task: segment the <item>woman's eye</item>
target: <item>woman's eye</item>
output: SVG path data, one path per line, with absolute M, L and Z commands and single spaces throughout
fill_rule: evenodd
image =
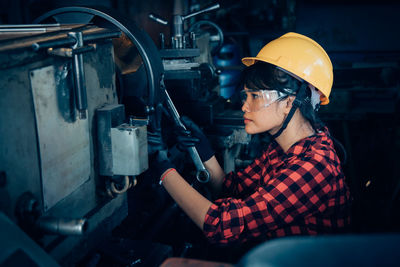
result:
M 257 99 L 261 96 L 258 94 L 257 94 L 253 93 L 255 94 L 251 94 L 251 96 L 253 99 Z

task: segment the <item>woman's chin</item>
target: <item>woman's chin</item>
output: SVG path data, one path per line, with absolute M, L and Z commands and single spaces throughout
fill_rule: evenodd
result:
M 245 130 L 247 134 L 255 134 L 259 133 L 258 131 L 249 125 L 245 125 Z

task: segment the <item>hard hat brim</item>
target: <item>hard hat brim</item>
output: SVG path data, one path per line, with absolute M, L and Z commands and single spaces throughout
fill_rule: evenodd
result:
M 256 57 L 244 57 L 246 58 L 242 58 L 242 63 L 247 66 L 247 67 L 253 65 L 256 61 L 260 60 Z

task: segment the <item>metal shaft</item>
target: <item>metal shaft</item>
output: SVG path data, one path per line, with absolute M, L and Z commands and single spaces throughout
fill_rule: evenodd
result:
M 86 89 L 85 76 L 84 68 L 83 57 L 82 53 L 73 53 L 73 62 L 74 84 L 75 90 L 76 106 L 79 112 L 79 119 L 86 119 L 87 101 Z M 68 35 L 76 39 L 76 43 L 73 47 L 73 49 L 78 49 L 83 47 L 83 39 L 82 32 L 70 32 Z
M 81 235 L 86 232 L 88 228 L 88 224 L 86 219 L 72 219 L 60 218 L 48 216 L 44 216 L 39 218 L 36 223 L 36 225 L 38 228 L 46 233 L 54 234 L 67 235 Z
M 205 167 L 198 153 L 197 149 L 193 146 L 194 147 L 189 147 L 188 150 L 189 154 L 192 159 L 197 171 L 196 176 L 197 180 L 202 183 L 206 183 L 210 180 L 210 175 L 208 171 Z M 171 112 L 174 119 L 177 125 L 181 126 L 182 128 L 186 130 L 186 129 L 185 125 L 181 122 L 179 113 L 178 112 L 169 95 L 167 91 L 165 89 L 166 98 L 168 107 Z
M 212 6 L 207 7 L 203 9 L 192 13 L 185 16 L 183 16 L 183 20 L 185 20 L 191 17 L 207 12 L 218 9 L 221 6 L 218 3 L 217 4 L 213 4 Z

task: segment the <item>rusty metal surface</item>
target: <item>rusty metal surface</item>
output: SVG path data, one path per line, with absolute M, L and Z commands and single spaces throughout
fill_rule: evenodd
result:
M 46 211 L 52 207 L 59 201 L 75 190 L 82 184 L 89 179 L 90 173 L 89 127 L 87 119 L 81 120 L 74 118 L 70 121 L 65 120 L 60 111 L 59 104 L 60 100 L 57 96 L 57 90 L 59 90 L 56 83 L 56 71 L 54 65 L 30 71 L 30 75 L 32 92 L 35 109 L 36 123 L 39 142 L 40 160 L 42 178 L 43 198 L 44 210 Z M 77 116 L 75 113 L 71 116 Z

